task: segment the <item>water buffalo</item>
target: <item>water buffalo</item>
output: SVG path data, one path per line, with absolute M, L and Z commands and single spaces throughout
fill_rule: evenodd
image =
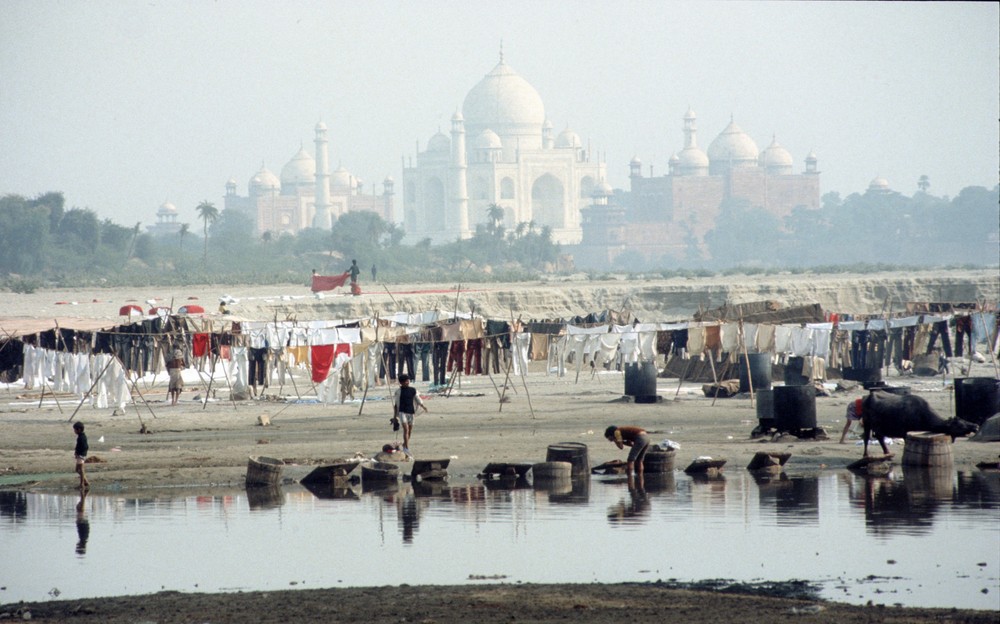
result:
M 864 430 L 864 457 L 868 457 L 868 444 L 872 437 L 877 438 L 886 456 L 888 451 L 885 441 L 885 437 L 904 438 L 910 431 L 923 431 L 948 434 L 953 439 L 977 432 L 978 427 L 974 424 L 957 418 L 943 419 L 931 408 L 926 400 L 914 395 L 898 395 L 876 391 L 869 394 L 862 404 L 862 418 Z

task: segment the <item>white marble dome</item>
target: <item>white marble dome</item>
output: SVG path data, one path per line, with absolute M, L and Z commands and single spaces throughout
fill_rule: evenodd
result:
M 310 186 L 315 185 L 316 164 L 312 156 L 305 151 L 303 147 L 298 152 L 282 169 L 280 179 L 282 187 Z
M 331 188 L 356 188 L 357 184 L 357 180 L 352 176 L 348 170 L 341 165 L 330 175 L 330 184 Z
M 578 134 L 568 128 L 567 128 L 561 132 L 556 139 L 555 143 L 555 147 L 560 148 L 578 148 L 582 147 L 582 142 Z
M 756 142 L 732 121 L 712 142 L 707 149 L 707 155 L 713 167 L 717 166 L 726 168 L 730 165 L 734 167 L 753 166 L 758 165 L 759 151 Z
M 592 197 L 609 197 L 613 195 L 613 189 L 610 184 L 602 180 L 594 188 L 591 194 Z
M 448 136 L 439 131 L 429 139 L 427 146 L 427 152 L 442 152 L 446 153 L 450 152 L 451 146 L 451 142 Z
M 878 176 L 871 181 L 868 188 L 869 191 L 886 191 L 890 190 L 889 184 L 886 178 Z
M 263 191 L 269 191 L 280 190 L 280 182 L 276 175 L 262 165 L 261 169 L 251 178 L 249 185 L 250 190 L 252 194 Z
M 170 202 L 166 202 L 161 205 L 157 211 L 157 215 L 166 215 L 177 214 L 178 212 L 177 208 Z
M 500 138 L 496 133 L 489 129 L 485 130 L 474 139 L 473 147 L 477 149 L 502 149 L 502 142 Z
M 539 135 L 546 120 L 544 105 L 540 96 L 533 86 L 516 72 L 502 60 L 475 86 L 469 91 L 463 103 L 462 110 L 468 129 L 473 130 L 491 128 L 502 137 L 508 134 L 522 134 L 532 131 Z

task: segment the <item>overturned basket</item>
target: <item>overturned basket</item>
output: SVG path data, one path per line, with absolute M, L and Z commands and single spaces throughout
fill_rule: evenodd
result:
M 250 487 L 277 486 L 280 483 L 281 473 L 284 462 L 279 459 L 268 457 L 250 457 L 248 462 L 245 486 Z

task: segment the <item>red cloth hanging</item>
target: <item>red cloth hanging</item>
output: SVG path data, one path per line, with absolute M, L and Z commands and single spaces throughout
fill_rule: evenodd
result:
M 209 341 L 209 334 L 205 333 L 198 334 L 193 334 L 192 339 L 192 353 L 194 357 L 203 357 L 208 353 Z
M 350 343 L 339 343 L 341 344 L 315 345 L 310 348 L 312 379 L 314 383 L 320 383 L 325 381 L 337 356 L 342 354 L 350 357 L 352 352 Z

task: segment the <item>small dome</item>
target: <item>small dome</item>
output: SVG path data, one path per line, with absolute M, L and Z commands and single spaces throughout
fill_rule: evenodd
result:
M 869 185 L 868 190 L 871 191 L 886 191 L 890 190 L 888 180 L 880 176 L 873 179 Z
M 500 138 L 496 133 L 489 129 L 487 129 L 474 139 L 473 147 L 477 149 L 502 149 L 502 142 Z
M 816 154 L 812 151 L 810 151 L 810 152 L 805 159 L 807 163 L 814 163 L 818 161 Z
M 249 185 L 251 193 L 268 190 L 280 190 L 280 181 L 272 172 L 262 165 L 261 169 L 251 178 Z
M 386 177 L 383 182 L 383 184 L 394 184 L 394 179 L 390 176 L 386 176 Z
M 641 166 L 642 162 L 637 155 L 631 159 L 630 164 L 632 166 Z
M 315 184 L 315 179 L 316 167 L 314 159 L 302 147 L 298 152 L 283 168 L 281 174 L 281 183 L 283 187 L 288 186 L 292 187 L 301 186 L 311 186 Z
M 686 120 L 696 120 L 696 116 L 692 108 L 690 106 L 684 116 L 685 121 Z
M 676 165 L 680 162 L 680 158 L 676 152 L 674 153 L 673 153 L 668 162 L 672 165 Z
M 759 159 L 760 166 L 765 167 L 769 172 L 778 173 L 791 173 L 793 166 L 793 159 L 790 153 L 774 139 L 771 144 L 760 154 Z
M 157 211 L 157 215 L 178 214 L 177 208 L 170 202 L 166 202 L 161 205 Z
M 453 116 L 452 115 L 451 121 L 455 122 L 458 121 L 464 121 L 464 119 L 460 111 L 456 111 Z
M 553 127 L 553 123 L 549 120 L 547 118 L 543 124 L 543 130 L 551 130 Z
M 231 177 L 226 183 L 227 188 L 228 187 L 232 186 L 233 187 L 237 186 L 237 182 L 235 178 Z
M 337 170 L 332 173 L 330 177 L 330 188 L 356 188 L 357 180 L 343 166 L 339 166 Z
M 427 148 L 427 152 L 450 152 L 451 144 L 449 137 L 440 131 L 429 139 Z
M 677 165 L 685 169 L 706 168 L 709 166 L 709 158 L 699 147 L 691 146 L 683 149 L 677 157 L 678 158 Z
M 613 189 L 610 184 L 603 180 L 595 186 L 592 192 L 592 197 L 609 197 L 613 195 Z
M 317 131 L 325 131 L 327 130 L 327 126 L 321 121 L 316 124 L 315 129 Z
M 718 165 L 726 169 L 730 164 L 735 167 L 746 166 L 754 166 L 758 165 L 759 151 L 756 143 L 732 120 L 729 125 L 713 140 L 708 149 L 707 155 L 713 165 Z
M 555 142 L 555 147 L 560 148 L 579 148 L 583 145 L 580 138 L 577 134 L 567 127 L 566 129 L 559 134 Z

